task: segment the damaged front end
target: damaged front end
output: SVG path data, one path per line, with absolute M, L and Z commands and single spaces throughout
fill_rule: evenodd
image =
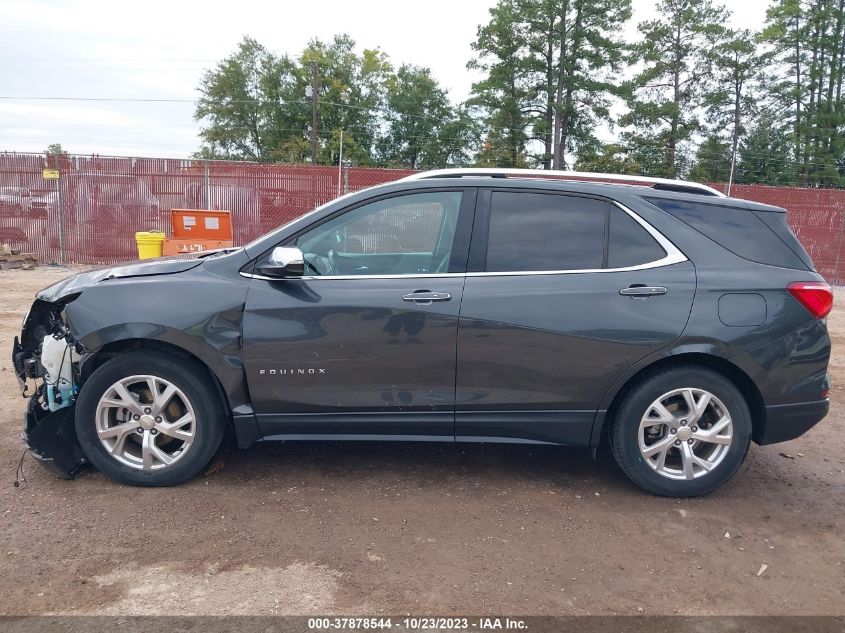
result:
M 63 316 L 64 306 L 79 294 L 66 296 L 55 302 L 36 299 L 24 320 L 20 339 L 16 337 L 13 344 L 12 361 L 21 389 L 22 396 L 29 399 L 24 419 L 24 438 L 31 454 L 41 463 L 55 474 L 66 479 L 72 479 L 84 468 L 87 462 L 77 440 L 74 424 L 74 410 L 79 387 L 79 360 L 85 350 L 71 333 Z

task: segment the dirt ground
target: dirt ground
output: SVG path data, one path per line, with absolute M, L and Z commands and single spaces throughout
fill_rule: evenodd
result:
M 221 472 L 176 488 L 143 489 L 120 486 L 91 471 L 75 481 L 57 480 L 29 459 L 25 463 L 26 483 L 14 488 L 15 468 L 24 449 L 20 438 L 23 406 L 9 359 L 12 340 L 35 291 L 70 273 L 68 269 L 44 267 L 34 271 L 0 271 L 0 614 L 424 614 L 845 614 L 845 385 L 845 292 L 829 321 L 834 340 L 832 412 L 826 420 L 797 441 L 763 448 L 753 445 L 745 466 L 727 486 L 705 498 L 681 501 L 646 496 L 627 481 L 606 454 L 594 462 L 588 450 L 503 445 L 270 444 L 231 454 Z

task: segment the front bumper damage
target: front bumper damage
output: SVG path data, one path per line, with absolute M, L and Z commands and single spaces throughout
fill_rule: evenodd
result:
M 36 397 L 30 398 L 24 418 L 24 437 L 31 455 L 50 472 L 63 479 L 73 479 L 85 469 L 87 461 L 78 442 L 74 424 L 75 405 L 69 406 L 54 412 L 42 409 Z
M 48 401 L 46 372 L 39 358 L 40 348 L 33 348 L 31 341 L 33 336 L 24 336 L 24 341 L 30 344 L 25 346 L 16 337 L 13 344 L 12 357 L 13 366 L 23 396 L 29 398 L 24 416 L 24 432 L 23 437 L 30 454 L 40 463 L 55 475 L 65 479 L 73 479 L 86 468 L 87 461 L 77 440 L 74 423 L 75 403 L 74 399 L 69 398 L 58 408 L 54 405 L 52 411 Z M 50 325 L 51 335 L 62 333 L 56 331 L 57 324 Z M 25 331 L 33 317 L 32 312 L 24 326 Z M 33 382 L 36 386 L 33 393 L 29 394 L 29 387 Z M 68 340 L 68 345 L 76 345 L 72 340 Z

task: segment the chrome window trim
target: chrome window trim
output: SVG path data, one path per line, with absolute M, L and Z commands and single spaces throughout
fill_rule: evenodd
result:
M 375 275 L 304 276 L 285 278 L 277 278 L 264 276 L 251 273 L 241 272 L 240 275 L 247 278 L 275 281 L 298 279 L 310 281 L 325 280 L 384 279 L 416 279 L 462 277 L 519 276 L 542 275 L 551 275 L 629 272 L 658 268 L 680 263 L 688 260 L 684 253 L 679 249 L 666 237 L 637 214 L 626 206 L 616 201 L 611 201 L 612 204 L 627 214 L 648 232 L 662 248 L 666 254 L 663 258 L 649 262 L 632 266 L 615 268 L 581 269 L 537 271 L 508 271 L 445 273 L 435 273 Z

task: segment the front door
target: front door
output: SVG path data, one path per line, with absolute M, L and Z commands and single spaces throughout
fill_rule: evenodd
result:
M 251 281 L 244 317 L 244 356 L 250 391 L 262 434 L 266 437 L 281 436 L 304 438 L 329 434 L 358 438 L 397 436 L 454 439 L 455 363 L 457 328 L 474 202 L 474 188 L 389 195 L 348 209 L 303 232 L 284 245 L 297 245 L 304 253 L 307 268 L 302 278 L 275 280 L 256 278 Z
M 618 376 L 637 361 L 671 343 L 682 333 L 691 309 L 696 281 L 694 267 L 674 246 L 635 215 L 603 199 L 537 192 L 499 190 L 480 192 L 469 270 L 463 295 L 458 341 L 456 439 L 505 438 L 580 445 L 587 444 L 601 399 Z

